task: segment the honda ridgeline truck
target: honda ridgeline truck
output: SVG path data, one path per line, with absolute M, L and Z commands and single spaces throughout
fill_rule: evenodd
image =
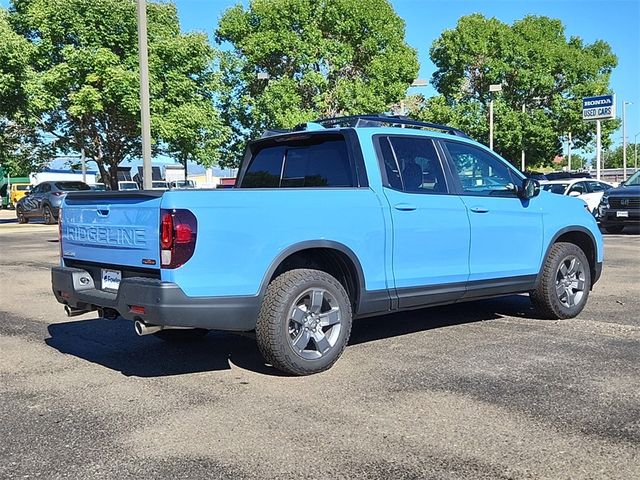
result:
M 137 334 L 153 334 L 168 341 L 203 335 L 209 330 L 255 331 L 258 346 L 267 362 L 284 371 L 301 376 L 326 370 L 339 358 L 349 339 L 352 319 L 516 293 L 528 293 L 540 315 L 558 320 L 578 316 L 602 270 L 603 244 L 596 222 L 581 200 L 541 191 L 536 180 L 528 179 L 501 157 L 453 128 L 414 121 L 403 117 L 359 116 L 321 121 L 261 138 L 249 144 L 234 189 L 70 193 L 65 198 L 60 219 L 61 265 L 52 269 L 53 292 L 70 316 L 96 310 L 106 318 L 122 317 L 135 323 Z

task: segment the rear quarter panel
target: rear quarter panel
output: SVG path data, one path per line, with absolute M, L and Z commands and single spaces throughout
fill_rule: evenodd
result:
M 186 264 L 174 270 L 162 270 L 162 280 L 177 283 L 188 296 L 224 296 L 257 295 L 273 262 L 284 251 L 294 245 L 309 241 L 327 240 L 341 244 L 351 250 L 359 260 L 364 273 L 365 289 L 376 290 L 388 288 L 385 270 L 385 223 L 381 204 L 376 194 L 368 188 L 328 189 L 234 189 L 169 191 L 162 198 L 162 208 L 188 208 L 197 218 L 197 237 L 194 255 Z

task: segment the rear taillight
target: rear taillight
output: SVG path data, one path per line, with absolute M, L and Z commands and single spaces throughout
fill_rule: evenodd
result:
M 197 222 L 193 213 L 185 209 L 173 209 L 169 210 L 163 209 L 160 215 L 161 220 L 160 227 L 160 250 L 161 264 L 162 268 L 174 269 L 179 267 L 188 261 L 191 257 L 195 249 L 197 230 Z

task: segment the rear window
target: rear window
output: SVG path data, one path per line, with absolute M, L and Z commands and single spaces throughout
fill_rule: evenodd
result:
M 56 182 L 55 185 L 58 190 L 65 191 L 77 191 L 90 190 L 90 187 L 86 184 L 82 182 Z
M 552 193 L 563 195 L 565 191 L 568 185 L 569 184 L 546 184 L 541 187 L 546 191 L 550 191 Z
M 322 139 L 314 138 L 313 143 L 296 141 L 286 145 L 269 146 L 261 149 L 255 154 L 244 175 L 240 188 L 285 188 L 308 187 L 353 187 L 355 184 L 345 140 L 340 137 L 331 137 Z
M 30 189 L 30 185 L 17 185 L 16 188 L 17 191 L 26 191 Z

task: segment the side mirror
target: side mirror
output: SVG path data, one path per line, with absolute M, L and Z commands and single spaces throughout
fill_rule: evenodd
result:
M 568 193 L 570 194 L 567 195 L 574 197 L 578 197 L 582 194 L 578 191 L 575 190 Z
M 30 190 L 26 190 L 28 191 L 25 191 L 24 196 L 28 196 L 31 195 L 31 191 Z
M 532 198 L 536 196 L 540 193 L 540 183 L 536 180 L 530 178 L 526 178 L 523 182 L 520 190 L 519 195 L 521 199 L 528 199 Z

